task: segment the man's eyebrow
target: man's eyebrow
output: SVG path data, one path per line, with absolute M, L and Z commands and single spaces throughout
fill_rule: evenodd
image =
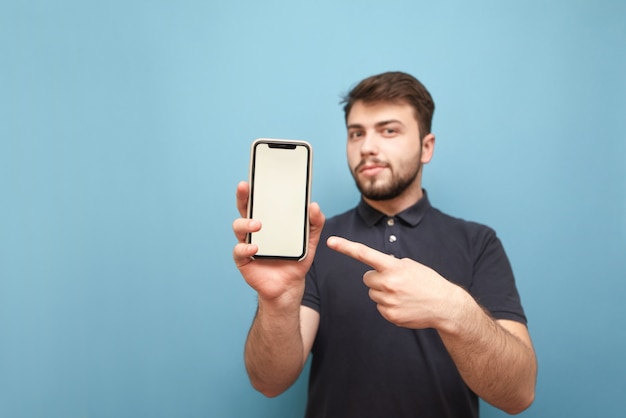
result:
M 400 120 L 392 119 L 388 120 L 386 120 L 375 123 L 375 127 L 378 128 L 383 127 L 390 124 L 397 123 L 401 125 L 404 125 Z M 346 129 L 362 129 L 365 127 L 361 124 L 357 123 L 352 123 L 354 124 L 349 124 Z
M 393 119 L 389 120 L 387 120 L 378 122 L 374 125 L 378 128 L 383 127 L 387 125 L 397 123 L 401 125 L 403 125 L 403 123 L 401 121 Z

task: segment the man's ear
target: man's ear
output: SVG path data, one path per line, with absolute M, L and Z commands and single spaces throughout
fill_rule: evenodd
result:
M 429 163 L 432 158 L 434 153 L 435 143 L 435 135 L 429 132 L 422 140 L 421 151 L 421 161 L 423 165 Z

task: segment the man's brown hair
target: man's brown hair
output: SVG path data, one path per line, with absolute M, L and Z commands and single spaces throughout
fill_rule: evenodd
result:
M 344 107 L 345 119 L 347 120 L 351 109 L 355 102 L 362 101 L 365 103 L 388 102 L 397 103 L 407 103 L 413 107 L 420 132 L 421 139 L 431 131 L 432 119 L 435 107 L 434 102 L 430 94 L 423 84 L 414 77 L 406 73 L 400 72 L 386 72 L 381 74 L 375 75 L 367 78 L 358 83 L 343 99 L 341 103 L 346 105 Z

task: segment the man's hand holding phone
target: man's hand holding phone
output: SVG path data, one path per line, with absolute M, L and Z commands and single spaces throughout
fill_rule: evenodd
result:
M 258 250 L 256 245 L 247 243 L 248 234 L 258 232 L 262 227 L 262 221 L 247 218 L 248 204 L 250 189 L 249 182 L 240 182 L 237 187 L 236 195 L 238 211 L 241 217 L 233 221 L 233 230 L 238 241 L 233 251 L 233 258 L 237 267 L 248 284 L 257 291 L 260 298 L 268 301 L 286 297 L 292 297 L 300 299 L 304 288 L 304 278 L 312 263 L 324 223 L 325 218 L 318 204 L 312 202 L 309 206 L 309 222 L 310 226 L 307 255 L 302 261 L 279 259 L 262 258 L 252 259 Z

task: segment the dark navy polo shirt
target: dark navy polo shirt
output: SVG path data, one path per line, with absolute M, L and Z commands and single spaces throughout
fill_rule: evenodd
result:
M 313 264 L 306 278 L 306 287 L 302 304 L 320 312 L 320 324 L 313 348 L 306 418 L 453 417 L 478 417 L 478 398 L 464 383 L 436 331 L 432 329 L 414 330 L 399 327 L 383 319 L 370 297 L 361 277 L 372 267 L 329 249 L 324 243 L 330 235 L 341 236 L 400 258 L 408 257 L 428 266 L 447 279 L 464 288 L 496 319 L 508 319 L 526 323 L 510 264 L 502 246 L 494 231 L 486 226 L 451 217 L 432 207 L 425 192 L 424 197 L 413 206 L 393 217 L 385 216 L 362 201 L 356 208 L 327 220 Z

